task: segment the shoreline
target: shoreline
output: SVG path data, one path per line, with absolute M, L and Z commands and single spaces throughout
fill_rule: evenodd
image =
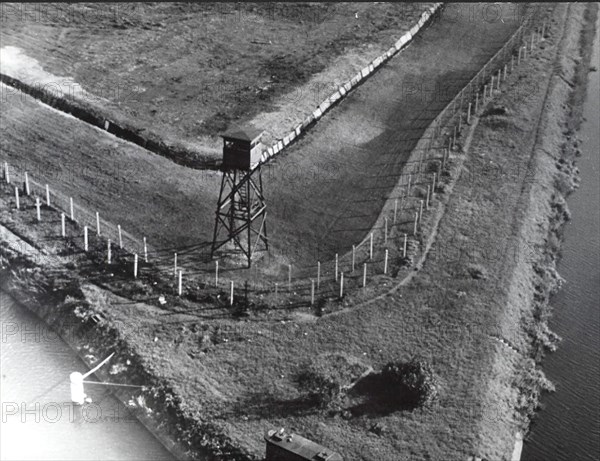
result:
M 6 285 L 7 279 L 3 277 L 3 286 L 11 296 L 19 300 L 19 302 L 35 312 L 49 324 L 55 328 L 63 335 L 70 338 L 80 337 L 90 343 L 100 354 L 103 348 L 108 352 L 112 347 L 107 348 L 106 339 L 110 338 L 113 344 L 120 347 L 125 351 L 131 350 L 126 341 L 120 339 L 117 332 L 108 329 L 99 333 L 90 335 L 86 330 L 87 328 L 86 323 L 90 321 L 91 314 L 84 316 L 85 324 L 75 313 L 71 305 L 65 304 L 60 299 L 60 295 L 57 299 L 58 312 L 53 312 L 54 304 L 42 300 L 47 297 L 50 292 L 43 290 L 37 293 L 33 296 L 27 296 L 31 293 L 30 285 L 28 280 L 29 276 L 25 274 L 20 274 L 25 277 L 20 284 L 18 275 L 12 274 L 9 282 L 10 286 Z M 558 251 L 558 247 L 554 246 L 543 256 L 548 258 L 547 266 L 540 268 L 542 273 L 536 281 L 538 287 L 542 288 L 541 293 L 538 293 L 539 305 L 535 308 L 531 302 L 523 307 L 524 311 L 540 310 L 544 310 L 544 303 L 547 303 L 547 298 L 552 289 L 556 287 L 558 279 L 556 276 L 553 264 L 555 259 L 554 254 Z M 533 243 L 538 243 L 554 233 L 558 235 L 560 227 L 566 217 L 564 206 L 559 195 L 558 196 L 553 210 L 550 204 L 543 210 L 537 210 L 538 214 L 548 220 L 545 228 L 545 232 L 539 230 L 531 233 L 540 241 Z M 538 151 L 532 158 L 533 165 L 544 164 L 545 170 L 537 169 L 535 170 L 544 184 L 539 193 L 530 191 L 530 195 L 526 199 L 537 201 L 540 196 L 544 196 L 549 197 L 553 191 L 554 185 L 554 175 L 552 167 L 553 159 L 541 157 Z M 542 334 L 538 337 L 534 337 L 532 345 L 528 347 L 526 339 L 519 338 L 523 331 L 527 331 L 532 325 L 520 325 L 518 331 L 514 330 L 511 333 L 510 329 L 514 328 L 511 324 L 506 331 L 502 331 L 501 337 L 508 336 L 512 333 L 515 337 L 509 337 L 508 341 L 512 344 L 516 345 L 518 350 L 525 350 L 528 355 L 532 354 L 539 357 L 540 352 L 549 337 Z M 563 100 L 568 100 L 570 97 L 570 87 L 562 80 L 558 77 L 554 77 L 554 81 L 551 85 L 549 92 L 550 96 L 550 101 Z M 135 352 L 131 352 L 135 358 L 133 369 L 137 368 L 135 365 L 136 361 L 142 371 L 136 372 L 132 376 L 127 372 L 127 378 L 130 382 L 139 378 L 138 372 L 142 378 L 147 379 L 146 372 L 153 379 L 151 367 L 148 366 L 147 358 L 139 357 Z M 541 375 L 539 380 L 528 384 L 533 388 L 528 390 L 522 389 L 522 395 L 526 395 L 527 391 L 531 392 L 531 399 L 525 408 L 522 423 L 529 420 L 531 415 L 527 412 L 532 406 L 535 407 L 537 398 L 536 393 L 540 389 L 535 389 L 542 381 L 543 375 Z M 547 128 L 551 133 L 556 130 L 556 126 L 562 127 L 563 109 L 554 112 L 550 111 L 550 115 L 553 120 L 554 126 Z M 244 453 L 237 453 L 233 447 L 225 459 L 253 459 L 252 455 Z M 513 285 L 518 284 L 519 280 L 514 280 L 519 276 L 513 275 L 510 292 L 516 290 L 515 294 L 509 294 L 509 300 L 511 296 L 518 297 L 518 292 L 524 287 Z M 565 168 L 566 173 L 564 178 L 568 186 L 571 182 L 575 171 L 568 164 Z M 521 264 L 520 271 L 527 278 L 532 278 L 527 275 L 531 273 L 533 268 L 526 267 L 525 261 L 519 260 L 516 264 Z M 19 259 L 13 254 L 8 256 L 5 248 L 1 248 L 3 256 L 12 257 L 13 267 L 19 267 Z M 80 301 L 85 303 L 86 294 L 93 293 L 89 289 L 82 291 L 78 286 L 77 291 L 81 293 Z M 173 421 L 182 421 L 186 419 L 182 414 L 177 415 L 179 408 L 172 413 Z M 536 284 L 532 283 L 529 287 L 531 294 L 532 301 L 535 297 L 535 290 Z M 486 448 L 486 442 L 482 442 L 482 447 L 476 449 L 477 452 L 484 452 L 490 448 Z M 489 405 L 488 411 L 497 411 L 499 405 Z M 501 361 L 507 359 L 502 357 L 502 353 L 497 348 L 496 352 Z M 560 153 L 568 158 L 574 153 L 567 151 Z M 38 272 L 41 281 L 44 281 L 43 269 Z M 533 203 L 528 201 L 525 205 L 526 210 L 532 207 Z M 156 429 L 151 431 L 154 433 L 164 431 L 157 425 Z M 69 287 L 63 294 L 71 294 L 72 287 Z M 562 105 L 556 102 L 550 105 L 554 107 L 559 107 Z M 493 431 L 493 429 L 486 430 L 482 427 L 481 433 Z M 523 370 L 514 371 L 516 375 L 523 374 Z M 567 193 L 571 190 L 567 186 L 562 193 Z M 545 136 L 541 136 L 542 140 L 542 146 L 545 148 L 549 147 L 543 145 Z M 514 323 L 514 318 L 510 318 L 508 322 L 510 324 Z M 214 434 L 214 439 L 220 438 L 219 434 Z M 543 321 L 538 324 L 543 329 L 544 322 Z M 158 398 L 158 407 L 163 406 Z M 550 151 L 555 151 L 555 147 L 552 145 Z M 481 419 L 485 421 L 486 418 L 485 413 Z M 77 351 L 77 344 L 71 344 L 75 348 Z M 93 328 L 102 330 L 102 326 Z M 256 439 L 260 438 L 260 434 L 256 434 Z M 520 304 L 527 304 L 523 301 L 519 301 Z M 517 224 L 525 224 L 526 220 Z M 506 347 L 498 344 L 498 348 Z M 8 272 L 3 269 L 3 275 Z M 536 151 L 543 148 L 538 146 Z M 566 53 L 563 50 L 563 59 Z M 425 261 L 425 265 L 428 266 L 428 261 Z M 455 179 L 460 182 L 460 177 Z M 518 238 L 523 240 L 523 235 Z M 517 270 L 512 272 L 517 275 Z M 68 325 L 71 321 L 74 325 Z M 517 365 L 511 364 L 511 368 Z M 495 418 L 487 417 L 487 420 Z M 188 435 L 188 441 L 192 438 Z M 568 66 L 565 71 L 569 72 Z M 529 223 L 531 227 L 534 224 Z M 440 225 L 444 226 L 444 222 Z M 25 299 L 24 303 L 21 299 Z M 148 407 L 152 407 L 151 403 Z

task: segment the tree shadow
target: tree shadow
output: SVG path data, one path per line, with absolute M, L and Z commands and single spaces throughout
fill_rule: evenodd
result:
M 355 416 L 386 416 L 399 411 L 413 411 L 418 405 L 416 396 L 397 386 L 392 384 L 380 373 L 371 373 L 360 380 L 356 384 L 348 393 L 349 405 L 345 408 Z

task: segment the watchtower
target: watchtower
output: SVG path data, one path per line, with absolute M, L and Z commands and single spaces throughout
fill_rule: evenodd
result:
M 263 193 L 260 158 L 265 146 L 259 141 L 264 132 L 251 128 L 232 130 L 222 135 L 223 141 L 222 179 L 217 208 L 213 240 L 211 253 L 213 257 L 218 249 L 229 242 L 246 256 L 250 268 L 253 254 L 260 249 L 268 250 L 268 241 L 266 223 L 266 204 Z

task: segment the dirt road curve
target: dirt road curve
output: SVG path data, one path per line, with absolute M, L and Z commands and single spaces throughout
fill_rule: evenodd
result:
M 417 37 L 414 42 L 335 108 L 304 138 L 269 166 L 264 173 L 271 239 L 279 262 L 290 260 L 297 264 L 313 264 L 317 257 L 323 259 L 348 249 L 363 237 L 378 215 L 382 202 L 397 181 L 404 162 L 423 130 L 436 114 L 518 26 L 518 17 L 514 6 L 504 5 L 492 15 L 489 4 L 449 4 L 439 19 Z M 159 248 L 196 247 L 211 240 L 219 181 L 219 174 L 189 170 L 25 98 L 12 98 L 2 103 L 2 157 L 19 168 L 28 170 L 41 181 L 45 179 L 77 201 L 138 236 L 147 236 L 149 241 Z

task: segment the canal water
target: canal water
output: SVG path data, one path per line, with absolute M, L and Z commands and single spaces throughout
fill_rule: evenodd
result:
M 92 398 L 92 402 L 81 407 L 74 407 L 70 402 L 69 374 L 74 371 L 85 373 L 89 369 L 76 355 L 74 351 L 33 314 L 0 291 L 0 314 L 1 336 L 0 340 L 1 362 L 0 399 L 2 403 L 2 421 L 0 427 L 0 460 L 174 460 L 173 456 L 128 412 L 127 408 L 113 397 L 106 387 L 95 385 L 86 386 L 85 392 Z
M 584 108 L 585 121 L 581 128 L 580 135 L 583 141 L 582 150 L 583 154 L 577 163 L 581 173 L 581 187 L 567 199 L 573 220 L 566 226 L 562 257 L 557 269 L 566 282 L 565 286 L 553 299 L 554 314 L 549 327 L 563 338 L 558 350 L 545 358 L 542 366 L 548 378 L 556 384 L 556 392 L 545 396 L 542 400 L 543 409 L 535 420 L 529 440 L 524 447 L 522 461 L 550 461 L 595 460 L 600 459 L 600 235 L 600 78 L 599 71 L 589 73 L 587 96 Z M 600 18 L 596 25 L 596 34 L 591 65 L 600 71 Z

